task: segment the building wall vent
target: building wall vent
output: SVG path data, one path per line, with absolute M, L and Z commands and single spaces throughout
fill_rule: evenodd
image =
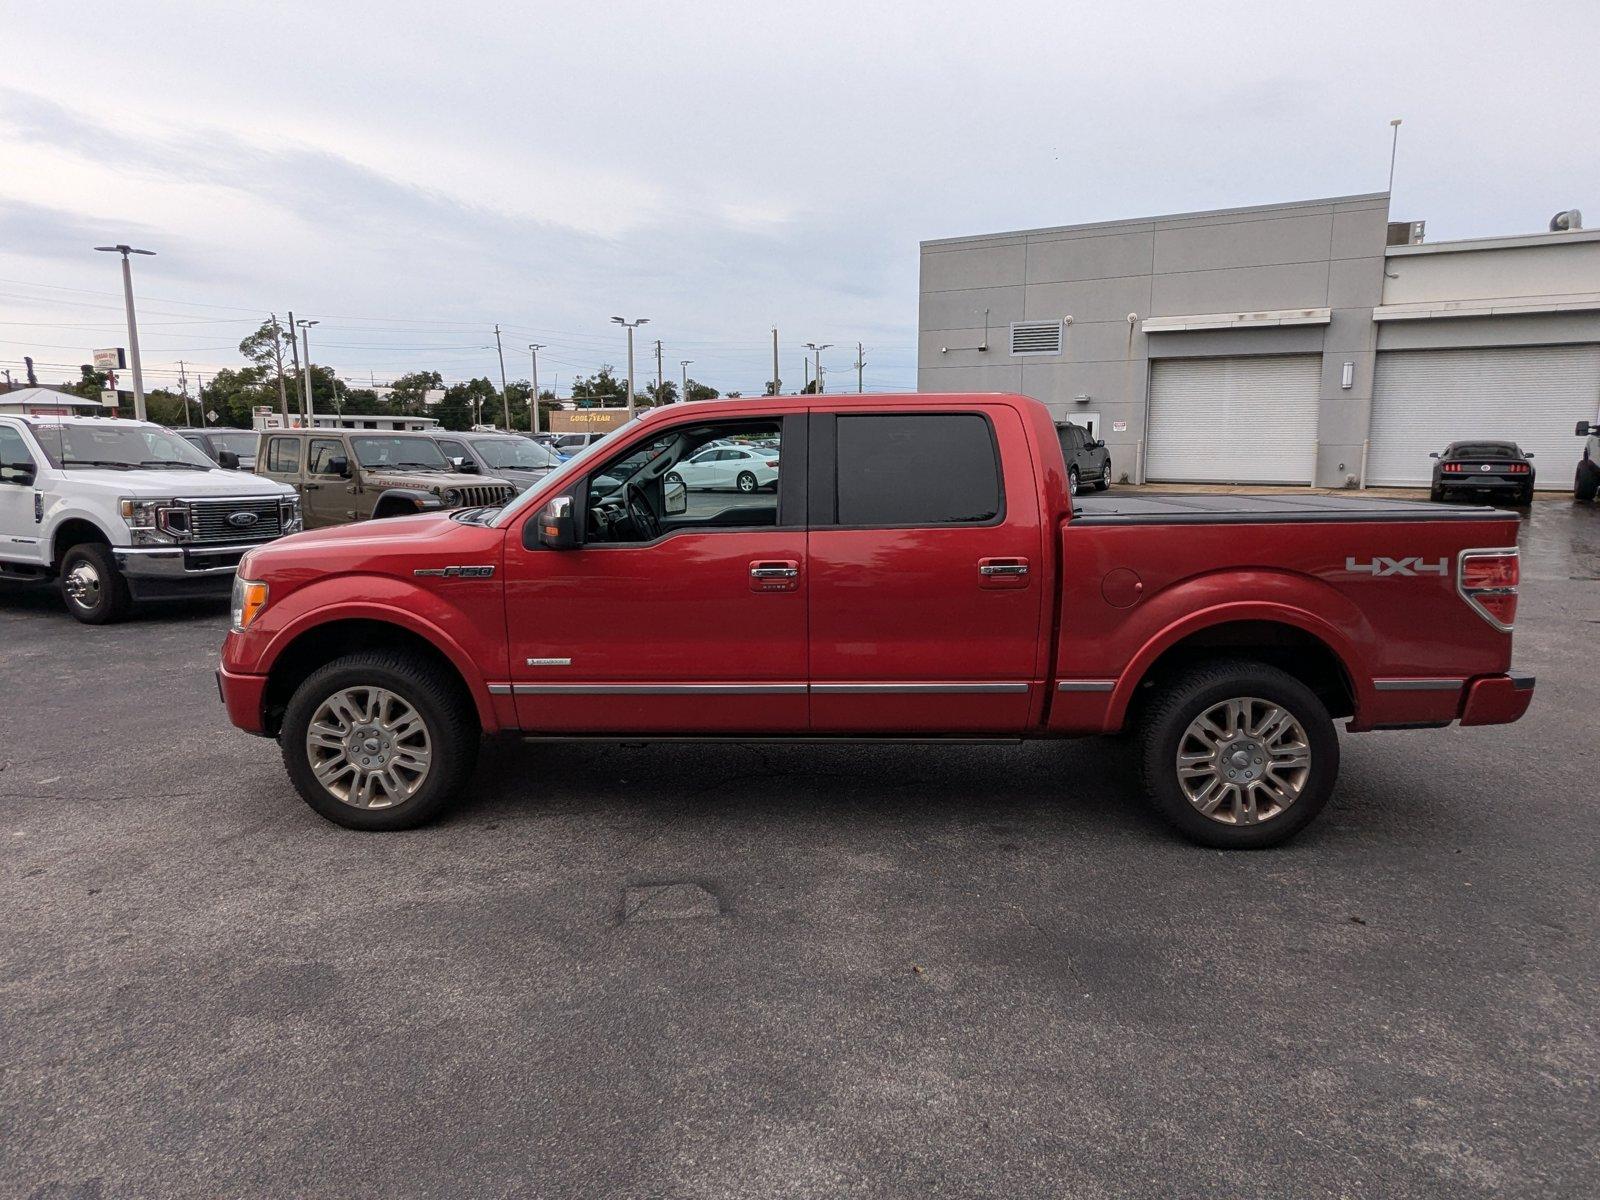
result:
M 1061 320 L 1013 322 L 1010 327 L 1011 355 L 1058 355 L 1062 352 L 1063 326 Z
M 1422 244 L 1425 236 L 1425 221 L 1392 221 L 1387 224 L 1387 246 L 1398 246 Z

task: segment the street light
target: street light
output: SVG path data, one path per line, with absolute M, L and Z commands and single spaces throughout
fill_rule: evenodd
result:
M 816 393 L 821 394 L 824 390 L 822 380 L 822 371 L 820 357 L 822 351 L 832 347 L 832 343 L 819 344 L 808 342 L 804 346 L 814 352 L 814 371 L 813 376 L 816 387 Z
M 539 417 L 538 406 L 539 394 L 537 370 L 537 350 L 545 348 L 545 344 L 529 344 L 528 348 L 530 352 L 532 369 L 530 405 L 531 413 L 531 431 L 536 434 L 539 432 Z
M 314 395 L 312 385 L 312 363 L 309 347 L 309 328 L 321 322 L 317 320 L 300 319 L 297 323 L 302 329 L 304 352 L 304 368 L 307 405 L 307 421 L 311 427 L 315 428 Z M 337 397 L 337 392 L 335 387 L 335 400 Z
M 126 244 L 111 245 L 95 247 L 96 251 L 121 253 L 122 259 L 122 270 L 135 405 L 135 418 L 141 421 L 146 420 L 146 409 L 142 375 L 142 366 L 137 332 L 129 255 L 134 254 L 153 256 L 156 252 L 134 248 Z
M 692 364 L 693 360 L 680 360 L 680 364 L 683 370 L 681 395 L 682 401 L 687 402 L 689 399 L 687 391 L 687 366 Z
M 634 364 L 634 329 L 649 322 L 649 318 L 639 318 L 630 322 L 619 316 L 612 316 L 611 321 L 625 327 L 627 334 L 627 415 L 630 420 L 635 416 Z

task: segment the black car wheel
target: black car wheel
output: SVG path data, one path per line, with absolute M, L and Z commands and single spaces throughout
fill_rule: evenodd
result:
M 1110 486 L 1112 474 L 1112 466 L 1109 457 L 1103 463 L 1101 475 L 1094 485 L 1094 490 L 1099 491 L 1107 490 Z
M 739 474 L 737 478 L 737 488 L 742 493 L 754 493 L 757 489 L 758 483 L 755 475 L 747 471 Z
M 1441 486 L 1437 484 L 1433 484 L 1430 488 L 1430 500 L 1434 502 L 1441 502 L 1444 498 L 1444 492 Z
M 1080 485 L 1080 477 L 1078 469 L 1075 465 L 1068 468 L 1068 485 L 1069 495 L 1074 496 L 1079 495 Z
M 1575 475 L 1574 496 L 1578 501 L 1593 502 L 1600 491 L 1600 467 L 1587 460 L 1580 461 Z
M 81 622 L 95 625 L 115 622 L 126 616 L 131 606 L 130 592 L 109 546 L 99 543 L 83 543 L 69 549 L 62 560 L 60 578 L 63 599 L 70 614 Z

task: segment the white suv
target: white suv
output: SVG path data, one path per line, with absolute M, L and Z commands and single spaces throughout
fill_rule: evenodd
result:
M 59 578 L 67 609 L 79 620 L 96 625 L 121 618 L 135 600 L 228 596 L 239 559 L 251 548 L 302 528 L 298 497 L 291 487 L 221 467 L 162 425 L 123 419 L 0 415 L 0 577 L 15 579 Z

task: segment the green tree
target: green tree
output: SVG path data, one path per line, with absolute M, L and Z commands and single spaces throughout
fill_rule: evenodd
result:
M 279 405 L 287 396 L 289 404 L 294 405 L 295 387 L 285 374 L 284 360 L 292 355 L 294 336 L 292 330 L 287 329 L 270 317 L 239 343 L 239 351 L 242 357 L 257 366 L 271 372 L 270 378 L 276 390 L 281 381 L 283 386 L 279 394 Z
M 718 390 L 691 378 L 688 382 L 686 394 L 686 399 L 692 402 L 704 401 L 719 398 Z
M 645 390 L 652 406 L 672 404 L 678 402 L 678 386 L 674 381 L 666 380 L 658 387 L 653 384 L 647 384 Z
M 616 378 L 613 366 L 606 364 L 592 377 L 579 377 L 572 386 L 571 396 L 576 408 L 619 406 L 626 403 L 627 391 L 626 381 Z
M 215 410 L 219 415 L 219 421 L 206 423 L 241 428 L 252 428 L 252 408 L 265 406 L 277 411 L 279 399 L 276 381 L 268 367 L 252 365 L 236 369 L 224 368 L 211 377 L 199 394 L 202 411 Z
M 445 429 L 464 430 L 480 420 L 486 423 L 500 417 L 500 393 L 488 379 L 479 377 L 453 385 L 446 390 L 443 401 L 433 412 Z
M 402 375 L 393 381 L 391 403 L 398 413 L 422 414 L 425 409 L 425 393 L 430 390 L 441 390 L 445 387 L 441 374 L 436 371 L 418 371 Z
M 88 364 L 80 365 L 81 379 L 65 387 L 67 391 L 86 399 L 100 400 L 101 392 L 108 387 L 109 381 L 107 373 L 98 371 Z
M 780 379 L 775 381 L 768 381 L 764 387 L 763 396 L 771 396 L 782 395 L 782 381 Z

